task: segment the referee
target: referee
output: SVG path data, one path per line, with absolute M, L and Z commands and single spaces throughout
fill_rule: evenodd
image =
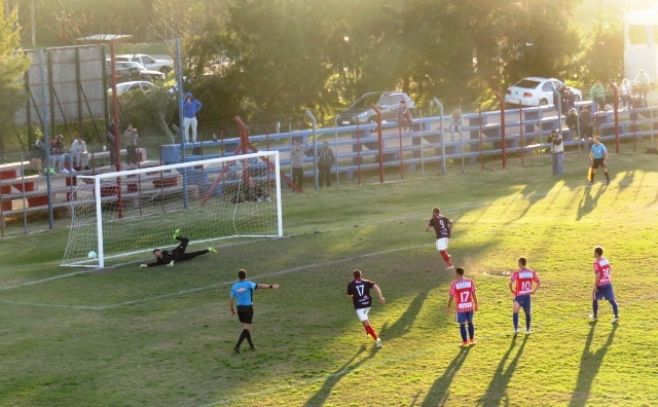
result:
M 240 353 L 240 347 L 244 339 L 248 341 L 250 346 L 250 350 L 256 350 L 252 340 L 250 332 L 252 326 L 253 312 L 253 293 L 255 289 L 261 288 L 279 289 L 279 284 L 268 284 L 258 283 L 246 280 L 246 269 L 240 269 L 238 273 L 239 281 L 232 285 L 230 294 L 229 307 L 232 315 L 236 315 L 236 307 L 238 316 L 243 328 L 237 343 L 234 348 L 235 353 Z

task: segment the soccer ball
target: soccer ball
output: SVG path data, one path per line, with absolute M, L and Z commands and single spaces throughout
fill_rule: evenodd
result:
M 88 258 L 91 259 L 95 259 L 97 256 L 96 252 L 92 250 L 88 252 Z

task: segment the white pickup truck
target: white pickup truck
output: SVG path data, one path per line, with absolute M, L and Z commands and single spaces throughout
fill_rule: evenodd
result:
M 156 59 L 146 54 L 125 54 L 116 56 L 116 61 L 129 61 L 136 62 L 140 63 L 149 70 L 153 70 L 162 72 L 166 74 L 173 70 L 173 65 L 172 60 Z

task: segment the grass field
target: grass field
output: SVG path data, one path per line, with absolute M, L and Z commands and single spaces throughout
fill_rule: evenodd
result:
M 567 157 L 567 174 L 562 180 L 550 177 L 550 163 L 534 161 L 523 168 L 434 176 L 381 185 L 350 186 L 300 194 L 284 194 L 285 239 L 221 246 L 219 258 L 208 255 L 172 268 L 142 270 L 135 263 L 103 272 L 75 274 L 58 267 L 68 236 L 65 229 L 0 240 L 0 405 L 15 406 L 413 406 L 658 406 L 658 277 L 655 258 L 658 248 L 658 161 L 656 156 L 629 153 L 610 157 L 611 185 L 584 186 L 584 157 L 574 154 Z M 423 231 L 434 205 L 455 221 L 450 249 L 454 259 L 476 280 L 481 308 L 475 319 L 478 346 L 461 351 L 458 327 L 444 309 L 452 273 L 446 271 L 434 249 L 434 236 Z M 232 348 L 241 328 L 227 307 L 228 288 L 240 267 L 246 267 L 255 281 L 281 284 L 281 289 L 257 291 L 254 337 L 258 351 L 233 354 Z M 541 276 L 544 284 L 533 300 L 534 335 L 511 336 L 511 298 L 507 290 L 508 274 L 521 254 Z M 373 306 L 371 321 L 384 340 L 383 349 L 375 350 L 371 340 L 366 339 L 344 290 L 356 266 L 382 287 L 388 304 Z M 621 323 L 613 327 L 609 304 L 601 302 L 599 324 L 588 324 L 592 281 L 592 247 L 601 243 L 613 265 L 613 282 L 620 307 Z

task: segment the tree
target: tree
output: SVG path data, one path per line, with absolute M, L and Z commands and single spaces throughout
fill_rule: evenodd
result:
M 10 12 L 8 16 L 4 16 L 5 7 L 3 1 L 0 1 L 0 151 L 4 150 L 5 138 L 14 125 L 14 115 L 19 107 L 24 105 L 23 92 L 21 85 L 21 79 L 29 65 L 29 61 L 20 50 L 20 28 L 17 23 L 17 13 L 15 9 Z

